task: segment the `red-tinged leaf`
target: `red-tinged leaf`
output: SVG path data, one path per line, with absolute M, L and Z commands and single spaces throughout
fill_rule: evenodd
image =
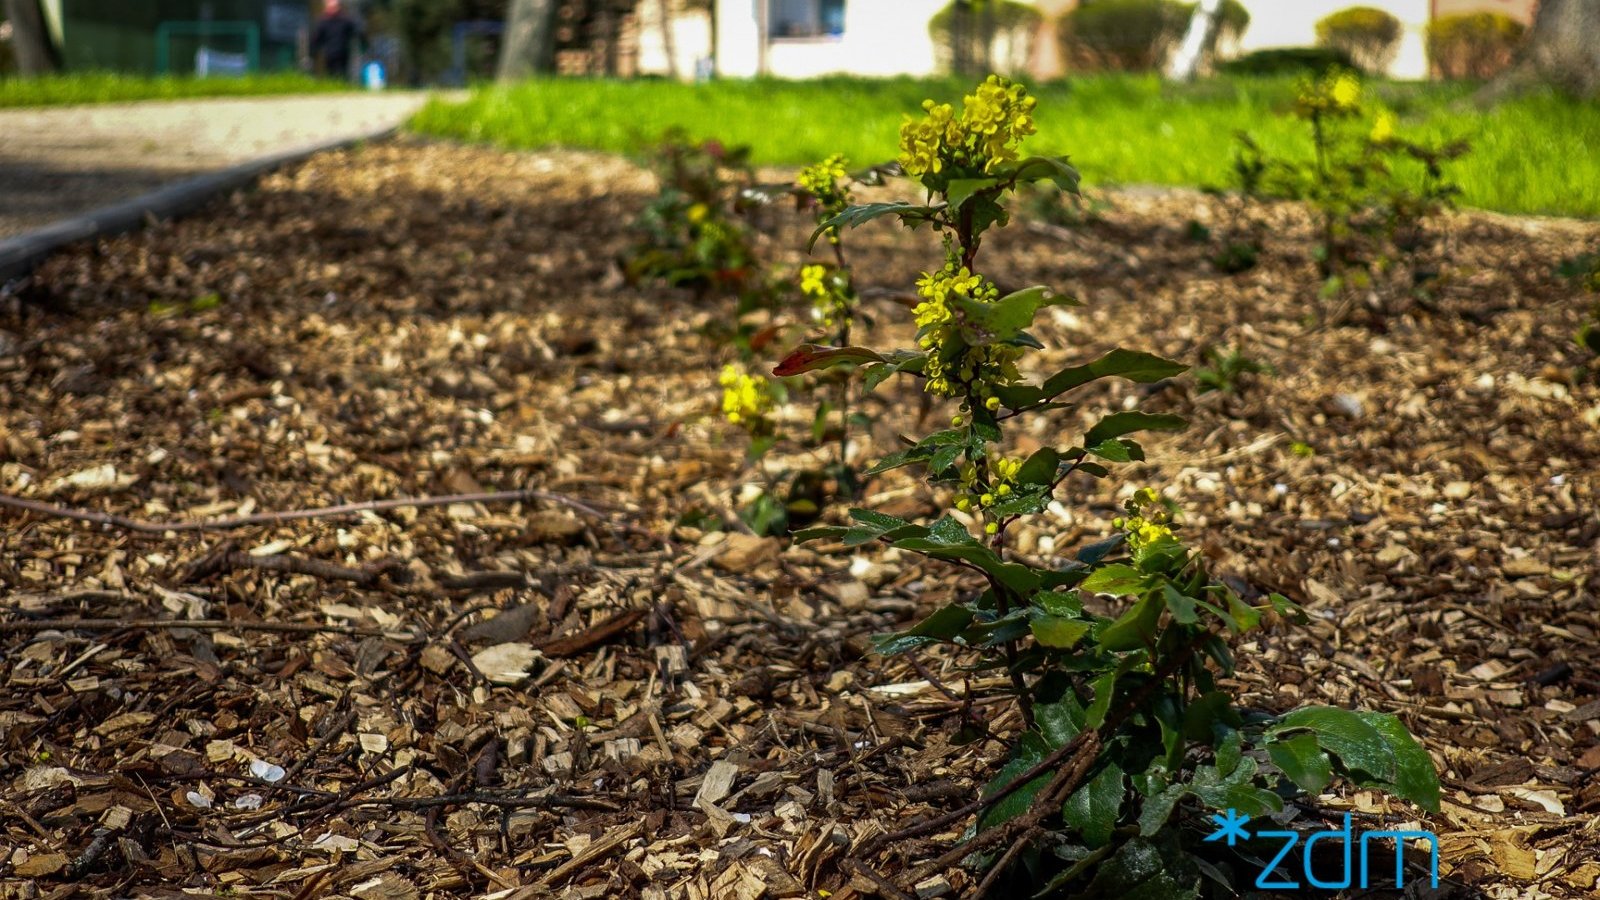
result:
M 774 368 L 773 375 L 780 377 L 788 377 L 831 366 L 885 361 L 883 357 L 870 349 L 859 347 L 834 348 L 811 344 L 803 344 L 792 352 Z

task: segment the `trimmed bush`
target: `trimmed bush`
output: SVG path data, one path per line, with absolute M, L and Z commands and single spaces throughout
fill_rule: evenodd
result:
M 1088 0 L 1064 16 L 1059 30 L 1062 56 L 1073 69 L 1132 71 L 1152 70 L 1161 67 L 1188 27 L 1196 5 L 1175 0 Z M 1219 14 L 1220 20 L 1213 45 L 1206 50 L 1208 55 L 1214 53 L 1217 44 L 1238 39 L 1249 24 L 1250 15 L 1238 0 L 1224 0 Z
M 1429 25 L 1427 36 L 1430 58 L 1437 71 L 1444 77 L 1454 79 L 1490 79 L 1509 66 L 1526 31 L 1524 24 L 1506 15 L 1488 12 L 1441 17 Z
M 1400 21 L 1388 12 L 1377 8 L 1357 6 L 1329 15 L 1315 24 L 1319 46 L 1345 51 L 1361 69 L 1375 73 L 1383 73 L 1393 61 L 1398 50 L 1402 29 Z
M 1044 16 L 1034 6 L 1015 0 L 952 0 L 930 20 L 929 31 L 934 43 L 939 69 L 967 74 L 981 72 L 1018 73 L 1025 67 Z
M 1219 64 L 1218 71 L 1230 75 L 1265 76 L 1292 75 L 1320 75 L 1331 68 L 1355 69 L 1355 63 L 1347 52 L 1329 47 L 1284 47 L 1258 50 L 1242 57 Z

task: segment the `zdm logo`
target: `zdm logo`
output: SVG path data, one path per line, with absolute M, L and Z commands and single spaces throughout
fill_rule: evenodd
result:
M 1269 841 L 1282 841 L 1282 846 L 1256 879 L 1256 887 L 1265 890 L 1294 890 L 1306 887 L 1321 889 L 1345 889 L 1353 886 L 1363 889 L 1369 888 L 1369 848 L 1374 840 L 1393 840 L 1394 888 L 1404 889 L 1404 847 L 1407 840 L 1427 840 L 1430 848 L 1430 887 L 1438 887 L 1439 838 L 1434 833 L 1425 831 L 1370 831 L 1357 834 L 1353 831 L 1349 814 L 1343 815 L 1343 828 L 1306 835 L 1302 849 L 1302 871 L 1306 881 L 1305 885 L 1279 873 L 1280 865 L 1290 858 L 1302 836 L 1299 832 L 1266 830 L 1251 832 L 1244 827 L 1251 819 L 1230 808 L 1223 814 L 1215 814 L 1211 817 L 1219 828 L 1204 840 L 1213 842 L 1225 840 L 1230 847 L 1253 838 Z M 1319 878 L 1313 868 L 1313 849 L 1320 841 L 1337 841 L 1341 844 L 1343 867 L 1339 877 L 1331 880 Z M 1359 872 L 1352 866 L 1359 847 Z M 1386 856 L 1389 851 L 1380 844 L 1379 855 Z

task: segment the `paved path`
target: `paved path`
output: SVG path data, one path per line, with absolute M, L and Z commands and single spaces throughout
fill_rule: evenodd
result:
M 145 193 L 162 184 L 257 158 L 359 136 L 400 124 L 428 98 L 424 93 L 392 93 L 186 100 L 0 111 L 0 239 L 44 226 L 58 220 Z

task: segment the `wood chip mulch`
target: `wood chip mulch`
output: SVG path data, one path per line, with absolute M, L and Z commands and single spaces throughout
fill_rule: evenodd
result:
M 397 142 L 320 156 L 188 220 L 66 251 L 0 297 L 0 493 L 154 524 L 243 518 L 228 530 L 143 528 L 0 507 L 0 896 L 529 897 L 861 898 L 947 848 L 959 829 L 846 866 L 854 845 L 970 800 L 1003 749 L 998 739 L 954 742 L 964 715 L 1003 738 L 1018 726 L 996 683 L 945 652 L 886 660 L 867 653 L 871 635 L 901 627 L 969 586 L 958 571 L 915 558 L 701 530 L 758 485 L 739 436 L 716 416 L 721 305 L 624 283 L 615 262 L 652 181 L 617 158 Z M 1125 345 L 1197 363 L 1205 346 L 1235 347 L 1275 368 L 1231 394 L 1198 394 L 1190 377 L 1149 389 L 1113 383 L 1019 438 L 1025 450 L 1133 400 L 1192 418 L 1188 432 L 1148 441 L 1149 462 L 1071 485 L 1062 505 L 1018 535 L 1021 552 L 1045 560 L 1104 535 L 1124 493 L 1161 485 L 1188 510 L 1188 533 L 1244 591 L 1280 591 L 1306 604 L 1311 625 L 1277 627 L 1237 646 L 1243 702 L 1269 710 L 1322 701 L 1397 712 L 1435 755 L 1445 784 L 1444 812 L 1421 821 L 1444 838 L 1444 876 L 1493 898 L 1594 897 L 1600 886 L 1600 388 L 1569 340 L 1590 301 L 1555 268 L 1600 241 L 1596 225 L 1457 214 L 1416 264 L 1385 278 L 1382 301 L 1355 293 L 1342 325 L 1321 326 L 1307 220 L 1292 207 L 1251 211 L 1268 239 L 1260 266 L 1236 277 L 1215 273 L 1188 222 L 1228 228 L 1224 202 L 1183 192 L 1125 191 L 1075 229 L 1017 221 L 984 252 L 1002 285 L 1055 284 L 1087 302 L 1042 318 L 1038 334 L 1059 364 Z M 938 254 L 932 238 L 874 225 L 850 234 L 879 343 L 906 337 L 895 299 Z M 855 452 L 867 461 L 919 426 L 915 386 L 888 386 L 866 407 L 878 422 Z M 940 498 L 899 476 L 873 481 L 862 504 L 905 516 L 935 513 Z M 1339 788 L 1318 803 L 1375 823 L 1418 821 L 1416 811 L 1368 791 Z M 796 264 L 805 228 L 777 209 L 763 215 L 769 257 Z M 466 500 L 283 519 L 261 514 L 441 494 Z M 831 450 L 789 446 L 768 460 L 772 470 L 818 465 Z M 973 882 L 954 870 L 903 890 L 956 896 Z M 1426 269 L 1426 296 L 1402 306 L 1390 286 Z

